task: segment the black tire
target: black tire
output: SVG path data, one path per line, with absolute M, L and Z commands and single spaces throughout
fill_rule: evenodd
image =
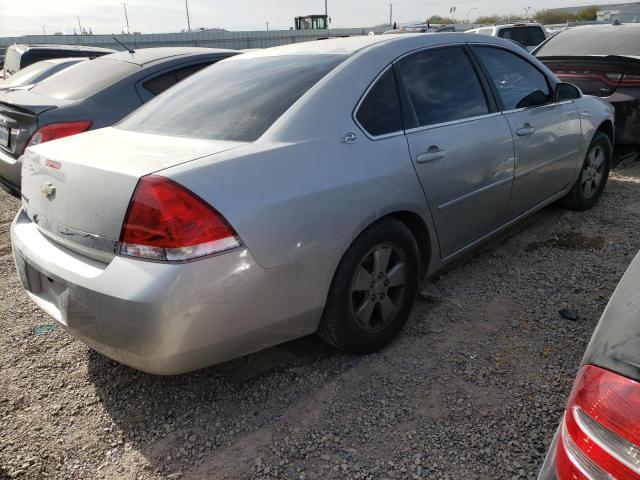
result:
M 319 328 L 318 333 L 324 341 L 336 348 L 350 353 L 365 354 L 380 350 L 394 339 L 406 322 L 415 302 L 419 284 L 420 262 L 418 246 L 412 232 L 402 223 L 394 219 L 387 218 L 371 226 L 358 237 L 344 255 L 335 273 Z M 363 326 L 362 315 L 357 315 L 356 310 L 362 311 L 361 307 L 375 296 L 379 298 L 372 310 L 368 324 Z M 399 265 L 404 263 L 404 283 L 400 294 L 399 286 L 393 286 L 397 281 Z M 375 272 L 379 271 L 374 264 L 384 264 L 384 260 L 378 260 L 386 255 L 386 251 L 390 251 L 387 263 L 383 269 L 386 273 L 380 278 Z M 364 274 L 368 286 L 371 279 L 371 289 L 367 291 L 357 289 Z M 395 309 L 393 314 L 389 314 L 389 300 Z M 373 273 L 369 273 L 369 264 Z M 382 292 L 387 287 L 386 295 Z
M 612 163 L 612 145 L 610 139 L 605 133 L 598 131 L 594 136 L 584 160 L 580 173 L 576 182 L 566 196 L 561 199 L 561 205 L 569 209 L 580 211 L 586 210 L 592 208 L 598 201 L 606 185 L 611 167 Z M 599 149 L 604 154 L 604 160 L 600 168 L 594 168 L 591 164 L 591 153 Z M 596 186 L 595 182 L 595 178 L 600 178 Z

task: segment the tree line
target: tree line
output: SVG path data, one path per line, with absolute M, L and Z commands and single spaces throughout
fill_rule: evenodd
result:
M 555 10 L 541 10 L 535 13 L 530 19 L 543 24 L 559 24 L 574 21 L 589 21 L 597 19 L 598 6 L 594 5 L 580 9 L 575 15 L 569 11 Z M 495 14 L 490 16 L 482 16 L 475 19 L 474 24 L 501 24 L 519 22 L 526 20 L 522 15 L 499 15 Z M 433 15 L 427 21 L 432 24 L 444 24 L 465 23 L 467 20 L 449 18 L 437 15 Z

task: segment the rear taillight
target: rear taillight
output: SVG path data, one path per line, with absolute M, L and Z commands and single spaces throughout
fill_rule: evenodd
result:
M 229 250 L 240 246 L 240 242 L 235 231 L 221 214 L 199 197 L 179 184 L 165 177 L 152 175 L 141 178 L 135 190 L 126 215 L 120 238 L 119 253 L 123 255 L 158 261 L 184 261 Z
M 49 141 L 81 133 L 87 130 L 91 127 L 92 122 L 88 121 L 79 121 L 77 122 L 70 122 L 54 123 L 46 125 L 40 128 L 32 135 L 27 144 L 27 147 L 40 144 Z
M 585 366 L 580 371 L 568 403 L 562 423 L 559 441 L 556 452 L 556 472 L 559 479 L 586 480 L 614 479 L 623 480 L 640 479 L 640 383 L 595 366 Z
M 625 73 L 622 78 L 619 86 L 622 87 L 640 87 L 640 75 L 638 74 L 629 74 Z

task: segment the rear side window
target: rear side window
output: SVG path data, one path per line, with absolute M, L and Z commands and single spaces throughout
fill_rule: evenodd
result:
M 545 35 L 542 29 L 537 26 L 531 26 L 527 27 L 519 27 L 507 28 L 500 30 L 498 36 L 510 40 L 518 42 L 527 47 L 533 47 L 538 45 L 545 40 Z
M 203 68 L 211 64 L 209 62 L 196 65 L 192 65 L 171 71 L 157 76 L 143 83 L 143 87 L 148 91 L 154 95 L 157 95 L 161 93 L 165 90 Z
M 31 90 L 63 101 L 64 100 L 78 100 L 86 98 L 141 70 L 141 66 L 126 62 L 101 58 L 90 60 L 72 66 L 44 80 Z
M 398 64 L 403 83 L 413 107 L 418 126 L 425 126 L 448 122 L 481 115 L 489 113 L 489 107 L 482 86 L 474 69 L 463 49 L 458 47 L 425 51 L 402 59 Z
M 168 92 L 155 98 L 121 122 L 117 127 L 129 130 L 183 137 L 240 141 L 252 141 L 258 138 L 305 93 L 347 57 L 344 55 L 315 54 L 309 55 L 268 56 L 251 58 L 235 57 L 216 64 L 181 82 Z
M 546 78 L 538 69 L 518 55 L 505 50 L 491 47 L 475 47 L 476 52 L 484 65 L 502 100 L 504 110 L 510 110 L 538 106 L 548 103 L 552 100 L 551 91 Z
M 370 90 L 357 111 L 356 118 L 363 128 L 372 136 L 378 136 L 387 134 L 397 132 L 402 130 L 402 116 L 396 80 L 393 68 L 389 68 L 378 80 Z

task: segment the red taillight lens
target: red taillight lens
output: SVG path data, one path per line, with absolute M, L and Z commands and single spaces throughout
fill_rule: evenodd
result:
M 606 479 L 615 478 L 621 480 L 640 478 L 640 383 L 598 367 L 588 365 L 582 368 L 576 381 L 565 412 L 556 454 L 556 470 L 559 480 L 570 479 Z
M 621 81 L 620 86 L 629 87 L 640 87 L 640 74 L 631 74 L 625 73 L 622 78 Z
M 27 147 L 47 142 L 48 141 L 57 139 L 81 133 L 87 130 L 91 127 L 92 122 L 88 121 L 80 121 L 76 122 L 72 122 L 54 123 L 46 125 L 38 129 L 32 136 L 27 144 Z
M 152 175 L 144 177 L 139 181 L 130 203 L 121 234 L 119 254 L 160 261 L 183 261 L 228 250 L 240 246 L 240 242 L 235 231 L 227 222 L 222 215 L 196 195 L 177 183 L 165 177 Z

